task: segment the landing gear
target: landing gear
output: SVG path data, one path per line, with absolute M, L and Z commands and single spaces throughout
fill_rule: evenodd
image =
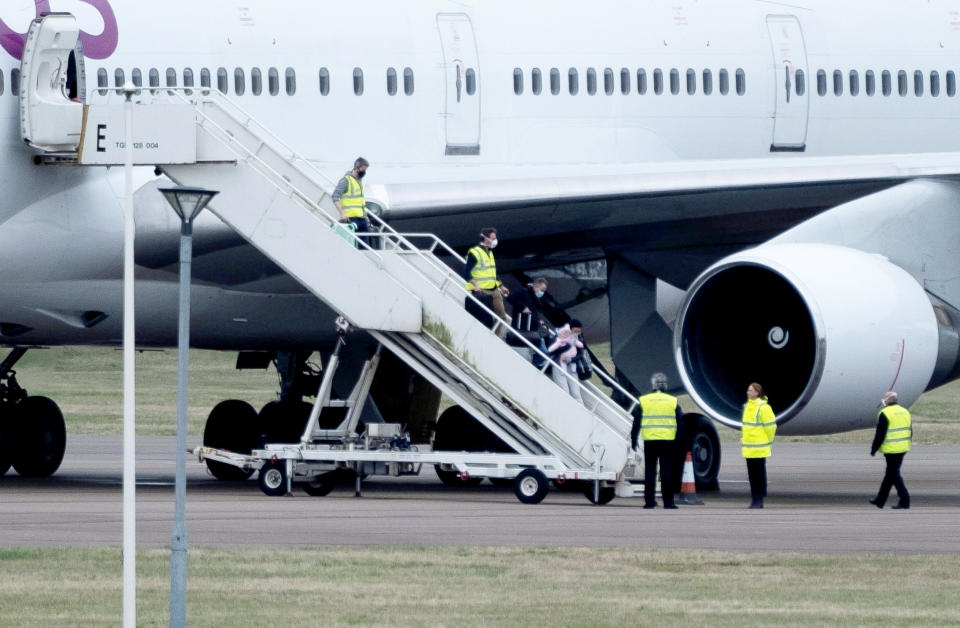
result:
M 464 451 L 506 453 L 513 451 L 508 445 L 481 424 L 465 410 L 459 406 L 452 406 L 444 411 L 438 418 L 433 446 L 433 451 Z M 444 469 L 442 465 L 437 464 L 434 468 L 442 484 L 449 487 L 476 486 L 482 482 L 484 478 L 469 478 L 463 481 L 457 471 Z M 513 486 L 513 480 L 507 480 L 506 486 Z M 492 480 L 495 485 L 502 486 Z
M 20 386 L 12 367 L 26 353 L 27 348 L 15 347 L 0 365 L 0 476 L 7 472 L 12 465 L 22 477 L 46 477 L 52 475 L 59 467 L 63 459 L 66 442 L 66 431 L 63 416 L 57 404 L 49 398 L 37 396 L 28 396 L 27 391 Z
M 697 490 L 713 491 L 719 489 L 718 479 L 721 460 L 721 449 L 718 435 L 712 422 L 705 416 L 694 413 L 684 414 L 684 428 L 689 441 L 689 447 L 692 454 L 694 472 Z M 679 464 L 681 471 L 683 462 Z M 685 457 L 685 450 L 681 455 Z
M 615 487 L 605 486 L 600 486 L 597 494 L 595 494 L 595 483 L 591 481 L 583 482 L 583 491 L 588 500 L 595 505 L 605 505 L 614 499 L 616 490 Z
M 208 417 L 203 434 L 203 446 L 225 449 L 235 452 L 249 454 L 257 444 L 254 429 L 258 414 L 249 403 L 239 400 L 226 400 L 216 405 Z M 207 460 L 206 464 L 211 474 L 218 479 L 228 481 L 239 481 L 248 479 L 253 472 L 219 462 Z

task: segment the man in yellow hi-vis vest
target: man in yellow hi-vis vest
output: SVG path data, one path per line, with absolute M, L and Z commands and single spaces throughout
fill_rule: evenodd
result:
M 462 276 L 465 280 L 465 288 L 478 298 L 483 296 L 490 300 L 490 307 L 502 321 L 510 321 L 505 312 L 504 297 L 509 294 L 509 290 L 498 280 L 493 249 L 498 245 L 497 232 L 496 228 L 485 228 L 480 231 L 481 242 L 467 252 Z M 476 308 L 472 301 L 468 299 L 466 305 L 471 314 L 488 326 L 492 326 L 493 322 L 485 312 Z M 501 324 L 497 329 L 497 335 L 504 339 L 507 331 L 505 325 Z
M 900 469 L 905 455 L 909 451 L 912 438 L 912 420 L 909 411 L 898 404 L 898 394 L 892 390 L 884 394 L 881 402 L 882 408 L 879 413 L 875 436 L 871 449 L 871 457 L 879 450 L 886 457 L 886 470 L 877 497 L 869 501 L 879 508 L 883 508 L 891 488 L 896 486 L 899 500 L 893 509 L 908 509 L 910 505 L 910 497 L 900 473 Z
M 339 213 L 339 222 L 348 222 L 353 224 L 357 233 L 370 232 L 369 220 L 366 214 L 366 206 L 362 182 L 370 163 L 364 157 L 360 157 L 355 161 L 353 169 L 345 174 L 338 183 L 332 195 L 334 205 Z
M 668 382 L 666 375 L 662 373 L 656 373 L 651 378 L 652 392 L 639 397 L 640 405 L 634 413 L 634 420 L 631 432 L 631 441 L 634 451 L 638 446 L 638 435 L 642 437 L 644 445 L 644 487 L 645 509 L 656 508 L 655 489 L 658 459 L 659 463 L 662 496 L 664 508 L 675 509 L 674 496 L 673 468 L 678 454 L 676 447 L 678 429 L 682 424 L 682 414 L 677 398 L 666 393 Z

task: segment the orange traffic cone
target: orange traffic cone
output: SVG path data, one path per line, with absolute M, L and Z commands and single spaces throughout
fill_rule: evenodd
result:
M 692 454 L 688 450 L 683 468 L 680 499 L 676 503 L 684 505 L 705 505 L 696 495 L 695 480 L 692 461 Z

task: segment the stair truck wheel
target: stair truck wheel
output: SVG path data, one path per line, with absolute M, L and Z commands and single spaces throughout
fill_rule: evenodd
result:
M 588 500 L 595 505 L 605 505 L 614 499 L 616 490 L 615 487 L 600 486 L 598 491 L 599 495 L 598 498 L 595 498 L 594 491 L 594 482 L 590 481 L 585 481 L 583 484 L 583 491 Z
M 283 496 L 287 493 L 286 462 L 277 460 L 279 461 L 268 461 L 261 467 L 258 478 L 258 482 L 262 491 L 269 496 Z
M 529 504 L 536 504 L 541 502 L 546 495 L 549 489 L 549 482 L 545 475 L 539 470 L 530 468 L 532 469 L 525 469 L 516 477 L 515 481 L 514 490 L 517 497 L 522 503 Z
M 59 467 L 63 458 L 66 442 L 66 431 L 63 416 L 57 404 L 47 397 L 31 396 L 23 400 L 15 406 L 13 420 L 7 424 L 14 436 L 15 447 L 12 451 L 11 461 L 13 466 L 22 477 L 46 477 L 52 475 Z
M 304 490 L 308 495 L 313 496 L 320 497 L 328 495 L 336 486 L 336 471 L 333 471 L 316 476 L 311 480 L 302 484 Z
M 204 446 L 246 454 L 250 453 L 255 444 L 254 423 L 258 415 L 249 403 L 239 400 L 226 400 L 219 403 L 211 410 L 205 425 L 203 437 Z M 221 462 L 206 460 L 206 464 L 211 474 L 219 480 L 228 481 L 240 481 L 248 479 L 254 471 L 249 471 Z

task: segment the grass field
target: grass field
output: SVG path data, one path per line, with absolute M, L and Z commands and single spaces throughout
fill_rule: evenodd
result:
M 690 551 L 646 551 L 611 549 L 393 547 L 242 551 L 191 549 L 189 571 L 188 626 L 264 625 L 303 626 L 350 625 L 529 626 L 675 625 L 680 622 L 714 626 L 831 625 L 960 625 L 960 589 L 955 578 L 960 556 L 937 556 L 745 554 Z M 120 551 L 111 549 L 0 550 L 0 626 L 95 626 L 119 624 L 121 610 Z M 138 626 L 168 625 L 169 551 L 151 550 L 138 553 Z
M 50 396 L 62 407 L 70 433 L 118 434 L 122 431 L 122 353 L 114 348 L 89 348 L 60 347 L 30 351 L 17 365 L 19 381 L 32 394 Z M 202 435 L 204 421 L 211 408 L 222 399 L 235 398 L 246 400 L 257 409 L 277 396 L 278 378 L 272 367 L 267 371 L 239 371 L 235 370 L 236 353 L 194 350 L 191 354 L 189 432 L 193 435 Z M 176 350 L 141 352 L 137 354 L 137 432 L 146 435 L 171 435 L 175 433 L 177 359 Z M 914 441 L 923 444 L 960 444 L 960 380 L 926 394 L 911 408 L 914 416 Z M 871 429 L 835 435 L 795 437 L 779 437 L 780 442 L 805 442 L 868 443 L 873 439 Z M 739 432 L 722 426 L 717 426 L 722 442 L 735 442 L 739 437 Z M 594 348 L 602 361 L 609 362 L 609 351 L 605 344 Z M 680 404 L 686 411 L 694 411 L 695 405 L 684 395 Z

